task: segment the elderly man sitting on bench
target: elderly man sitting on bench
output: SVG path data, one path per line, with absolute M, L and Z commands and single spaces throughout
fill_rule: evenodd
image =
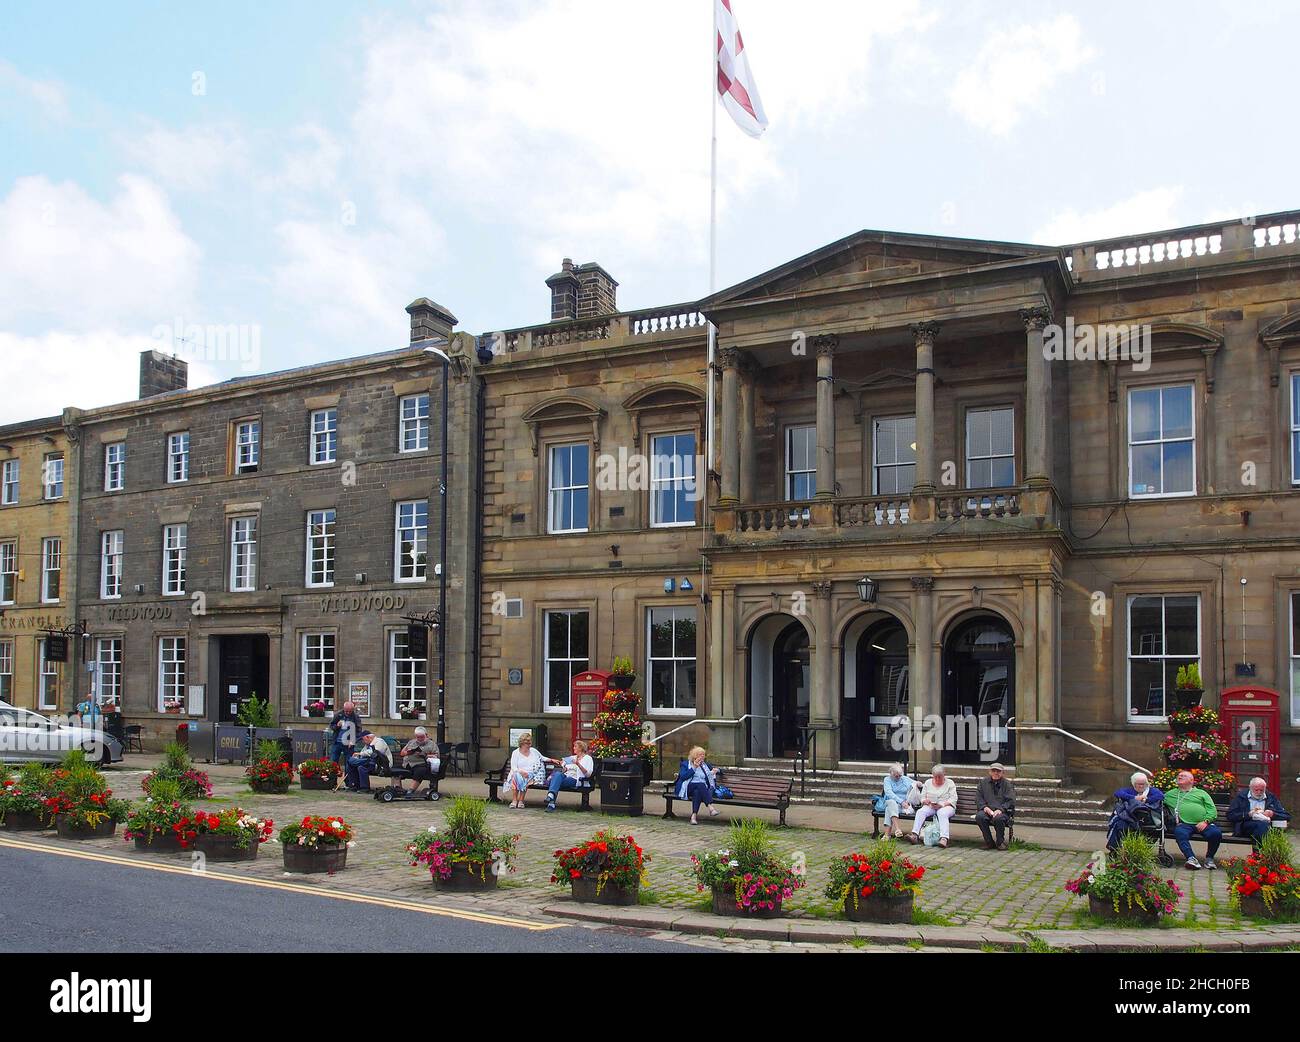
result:
M 426 781 L 432 784 L 437 776 L 441 766 L 436 744 L 429 739 L 427 729 L 422 726 L 415 729 L 413 738 L 400 749 L 402 767 L 411 770 L 410 780 L 414 783 L 407 796 L 414 796 Z M 399 781 L 398 786 L 404 788 L 404 781 Z

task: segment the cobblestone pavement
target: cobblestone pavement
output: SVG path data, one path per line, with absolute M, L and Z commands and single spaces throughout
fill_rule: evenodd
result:
M 517 870 L 504 878 L 497 893 L 455 897 L 455 903 L 518 917 L 539 916 L 543 907 L 563 900 L 564 891 L 549 883 L 553 850 L 580 842 L 600 827 L 633 833 L 650 855 L 646 902 L 668 909 L 702 910 L 708 907 L 690 875 L 690 853 L 722 847 L 726 841 L 726 815 L 692 827 L 685 818 L 664 821 L 652 809 L 636 820 L 564 809 L 550 815 L 540 810 L 540 799 L 527 810 L 512 810 L 503 804 L 488 806 L 489 826 L 495 831 L 520 834 Z M 1017 931 L 1075 930 L 1091 925 L 1081 913 L 1085 903 L 1063 892 L 1062 884 L 1088 862 L 1087 851 L 1063 849 L 1017 849 L 1007 852 L 986 851 L 967 834 L 948 849 L 907 847 L 907 856 L 928 868 L 918 906 L 921 924 L 933 926 L 972 926 Z M 433 897 L 429 873 L 406 864 L 404 844 L 421 830 L 440 825 L 453 790 L 482 795 L 478 777 L 445 782 L 443 801 L 384 804 L 363 795 L 292 791 L 284 796 L 271 796 L 249 793 L 237 768 L 212 768 L 215 805 L 237 804 L 252 813 L 273 818 L 278 826 L 312 813 L 340 815 L 355 827 L 356 839 L 344 877 L 295 876 L 293 881 L 311 886 L 345 886 L 350 890 L 421 900 Z M 871 837 L 821 829 L 793 827 L 772 831 L 776 850 L 803 859 L 810 882 L 786 907 L 793 918 L 839 919 L 823 891 L 828 863 L 836 856 L 864 846 Z M 1187 893 L 1182 914 L 1170 926 L 1249 931 L 1254 925 L 1230 910 L 1223 872 L 1188 872 L 1178 868 L 1169 872 Z M 253 863 L 220 866 L 221 870 L 280 880 L 285 878 L 277 849 L 270 843 Z M 143 771 L 119 768 L 111 773 L 117 795 L 135 797 Z M 134 849 L 120 840 L 92 841 L 98 847 L 120 853 Z M 561 806 L 577 806 L 572 795 L 561 797 Z M 438 894 L 439 904 L 452 896 Z

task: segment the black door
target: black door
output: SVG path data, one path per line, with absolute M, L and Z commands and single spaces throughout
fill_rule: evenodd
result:
M 801 623 L 794 622 L 781 632 L 774 644 L 772 670 L 773 710 L 778 719 L 773 721 L 774 755 L 794 756 L 800 750 L 802 733 L 801 726 L 808 723 L 810 711 L 811 682 L 809 641 L 807 631 Z
M 235 721 L 240 703 L 254 694 L 264 700 L 269 698 L 269 638 L 262 635 L 228 635 L 219 638 L 219 666 L 218 719 L 223 722 Z
M 1015 705 L 1015 660 L 1014 637 L 1008 625 L 996 616 L 970 620 L 955 629 L 945 644 L 943 694 L 945 722 L 945 760 L 961 763 L 1000 761 L 1014 763 L 1013 733 L 1005 729 Z
M 909 685 L 908 635 L 898 620 L 888 619 L 873 625 L 859 638 L 855 654 L 855 679 L 852 692 L 844 687 L 841 703 L 841 758 L 848 760 L 902 759 L 889 740 L 895 729 L 893 720 L 908 713 Z

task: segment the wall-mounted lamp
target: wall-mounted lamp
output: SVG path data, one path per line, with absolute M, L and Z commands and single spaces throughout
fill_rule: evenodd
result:
M 865 576 L 858 580 L 856 584 L 860 601 L 864 603 L 869 603 L 873 604 L 877 602 L 878 586 L 877 581 Z

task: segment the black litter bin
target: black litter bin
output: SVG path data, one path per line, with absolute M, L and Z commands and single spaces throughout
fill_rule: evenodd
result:
M 609 815 L 637 817 L 642 816 L 644 811 L 644 796 L 645 774 L 642 760 L 638 758 L 619 758 L 601 760 L 599 784 L 602 813 Z

